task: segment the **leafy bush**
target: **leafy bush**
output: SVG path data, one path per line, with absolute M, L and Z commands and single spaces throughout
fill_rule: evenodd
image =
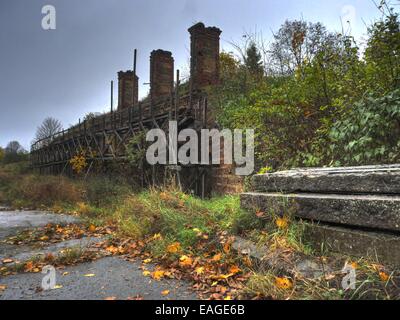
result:
M 366 164 L 381 163 L 385 162 L 392 163 L 400 160 L 400 90 L 396 90 L 382 97 L 376 98 L 370 95 L 354 105 L 349 111 L 344 114 L 343 118 L 335 123 L 330 132 L 330 136 L 334 142 L 331 146 L 332 158 L 339 161 L 344 164 Z
M 95 176 L 88 179 L 85 183 L 86 197 L 87 201 L 91 204 L 99 207 L 113 204 L 117 200 L 132 191 L 132 189 L 125 180 L 121 177 Z
M 246 35 L 243 47 L 238 45 L 239 59 L 230 53 L 221 53 L 221 72 L 222 84 L 213 91 L 213 105 L 217 105 L 217 120 L 222 127 L 244 129 L 255 128 L 255 141 L 256 171 L 267 166 L 275 170 L 301 166 L 327 166 L 391 162 L 398 161 L 398 127 L 397 100 L 400 77 L 400 31 L 399 15 L 384 2 L 380 8 L 383 12 L 382 18 L 371 25 L 368 29 L 369 36 L 365 52 L 361 52 L 355 40 L 350 36 L 328 31 L 322 24 L 299 21 L 286 21 L 275 35 L 273 43 L 268 46 L 256 35 Z M 248 43 L 251 43 L 252 62 L 262 60 L 266 72 L 256 75 L 247 67 Z
M 57 203 L 63 203 L 74 204 L 82 200 L 83 194 L 82 189 L 79 185 L 64 177 L 48 176 L 39 176 L 30 174 L 32 175 L 25 175 L 19 176 L 16 183 L 11 183 L 8 190 L 6 192 L 6 196 L 14 205 L 19 206 L 30 207 L 51 206 Z

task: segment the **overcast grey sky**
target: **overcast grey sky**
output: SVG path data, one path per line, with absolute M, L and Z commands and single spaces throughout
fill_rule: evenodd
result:
M 260 30 L 266 38 L 271 38 L 271 30 L 276 31 L 286 19 L 302 19 L 314 22 L 321 21 L 331 30 L 341 31 L 341 17 L 350 12 L 352 34 L 359 38 L 366 34 L 366 25 L 378 17 L 379 13 L 370 0 L 142 0 L 0 0 L 0 146 L 5 146 L 9 140 L 19 140 L 27 149 L 37 127 L 45 117 L 50 116 L 60 119 L 66 128 L 88 112 L 104 111 L 109 105 L 109 84 L 111 79 L 117 83 L 117 71 L 132 68 L 133 49 L 138 48 L 138 74 L 141 83 L 149 81 L 149 53 L 158 48 L 173 51 L 176 67 L 187 72 L 189 53 L 189 35 L 187 30 L 193 23 L 201 21 L 208 25 L 217 26 L 223 30 L 221 45 L 223 49 L 230 51 L 229 40 L 240 40 L 245 31 Z M 41 26 L 42 7 L 49 4 L 56 8 L 57 30 L 44 31 Z M 140 85 L 140 97 L 147 93 L 148 87 Z

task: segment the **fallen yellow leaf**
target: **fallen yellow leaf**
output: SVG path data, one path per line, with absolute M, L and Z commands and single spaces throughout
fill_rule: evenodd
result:
M 359 267 L 357 262 L 353 262 L 349 265 L 351 265 L 353 269 L 358 269 L 358 267 Z
M 83 276 L 88 277 L 93 277 L 96 275 L 94 274 L 86 274 Z
M 89 231 L 91 232 L 95 232 L 96 230 L 96 226 L 92 225 L 89 226 Z
M 205 273 L 204 272 L 204 267 L 199 267 L 195 269 L 195 271 L 197 274 L 198 275 Z
M 181 247 L 179 242 L 177 242 L 170 244 L 167 248 L 167 252 L 172 254 L 176 253 L 181 250 L 180 249 Z
M 382 271 L 380 272 L 379 273 L 380 278 L 383 282 L 387 282 L 389 279 L 389 275 L 386 274 L 386 273 Z
M 162 279 L 164 277 L 165 273 L 163 270 L 157 270 L 152 273 L 152 277 L 153 279 L 158 281 Z
M 230 252 L 231 248 L 231 244 L 229 243 L 225 243 L 223 247 L 224 252 L 227 254 Z
M 143 270 L 143 275 L 146 276 L 150 276 L 151 272 L 147 270 L 145 270 L 144 272 Z
M 148 258 L 150 259 L 147 259 L 143 260 L 143 263 L 146 264 L 150 263 L 152 260 L 153 259 Z
M 220 253 L 215 255 L 214 256 L 212 259 L 213 261 L 217 262 L 221 260 L 222 254 Z
M 115 254 L 119 252 L 119 249 L 117 247 L 110 245 L 112 246 L 108 246 L 105 250 L 113 254 Z
M 55 285 L 53 289 L 60 289 L 64 287 L 61 285 L 56 285 L 56 287 Z
M 165 290 L 160 293 L 164 296 L 166 296 L 171 292 L 169 290 Z
M 221 280 L 225 280 L 233 276 L 232 272 L 231 274 L 224 274 L 216 275 L 211 277 L 212 279 Z
M 237 274 L 237 273 L 241 272 L 241 270 L 238 266 L 234 265 L 235 266 L 231 266 L 229 269 L 229 272 L 233 274 Z
M 32 261 L 28 261 L 25 265 L 25 268 L 24 268 L 26 272 L 28 272 L 33 271 L 31 270 L 35 267 L 34 266 Z
M 160 233 L 156 234 L 153 235 L 153 240 L 157 240 L 162 239 L 162 237 Z
M 181 257 L 180 260 L 179 264 L 183 267 L 189 267 L 191 266 L 193 262 L 192 258 L 185 255 Z
M 286 290 L 290 289 L 294 286 L 293 285 L 290 279 L 286 278 L 275 277 L 275 283 L 278 288 Z
M 282 229 L 286 229 L 288 226 L 288 219 L 286 218 L 277 218 L 276 220 L 276 224 L 278 228 Z

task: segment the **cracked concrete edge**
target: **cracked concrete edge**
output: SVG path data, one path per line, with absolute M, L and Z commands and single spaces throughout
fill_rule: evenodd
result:
M 11 267 L 20 264 L 22 264 L 35 259 L 39 259 L 44 257 L 48 254 L 52 254 L 56 259 L 61 256 L 67 250 L 83 250 L 81 251 L 89 250 L 92 246 L 105 240 L 105 238 L 97 238 L 91 237 L 89 238 L 75 239 L 53 244 L 42 249 L 37 250 L 33 250 L 19 253 L 13 256 L 7 257 L 2 258 L 3 260 L 8 259 L 14 260 L 10 263 L 4 263 L 0 260 L 0 267 Z
M 243 193 L 240 195 L 242 208 L 252 211 L 262 210 L 268 213 L 283 214 L 291 210 L 295 216 L 303 219 L 343 225 L 371 228 L 396 232 L 400 232 L 400 196 L 393 197 L 373 195 L 338 195 L 316 194 L 295 194 L 267 193 Z
M 252 261 L 256 262 L 255 268 L 259 271 L 272 270 L 284 273 L 292 276 L 316 279 L 321 277 L 332 271 L 327 265 L 323 265 L 318 259 L 306 255 L 293 253 L 290 259 L 281 259 L 279 251 L 272 251 L 267 247 L 263 245 L 258 245 L 251 241 L 235 235 L 235 240 L 232 245 L 232 249 L 239 255 L 248 256 Z

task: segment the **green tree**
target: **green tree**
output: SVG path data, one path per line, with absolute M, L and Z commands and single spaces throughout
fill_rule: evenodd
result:
M 4 150 L 4 155 L 3 162 L 6 163 L 12 163 L 27 160 L 28 154 L 27 152 L 18 141 L 12 141 L 10 142 L 9 142 Z
M 53 135 L 63 130 L 63 127 L 60 121 L 56 119 L 51 117 L 47 117 L 37 129 L 35 137 L 35 141 L 40 141 L 42 145 L 46 145 L 51 142 Z
M 253 47 L 247 38 L 241 47 L 236 46 L 240 60 L 229 54 L 221 55 L 221 73 L 222 83 L 216 92 L 217 118 L 221 126 L 231 128 L 252 128 L 256 130 L 255 145 L 256 164 L 258 168 L 268 166 L 279 169 L 295 166 L 308 166 L 362 164 L 400 161 L 398 154 L 400 146 L 398 139 L 400 133 L 398 104 L 399 72 L 399 30 L 398 15 L 391 10 L 386 11 L 385 16 L 369 28 L 369 37 L 365 54 L 361 54 L 358 45 L 352 37 L 329 31 L 320 23 L 309 23 L 302 21 L 286 21 L 275 35 L 273 42 L 267 49 L 262 42 L 253 41 Z M 262 52 L 266 70 L 264 77 L 254 77 L 250 71 L 260 67 Z M 245 53 L 252 47 L 250 55 L 254 58 L 247 60 Z
M 368 29 L 369 37 L 366 50 L 365 51 L 365 59 L 367 66 L 367 78 L 371 91 L 374 91 L 378 94 L 383 94 L 400 87 L 400 29 L 399 14 L 389 8 L 385 10 L 384 7 L 381 7 L 385 14 L 383 18 L 375 23 Z
M 262 59 L 262 57 L 257 47 L 256 43 L 253 40 L 248 47 L 244 58 L 244 63 L 249 72 L 253 75 L 259 77 L 257 76 L 262 76 L 264 73 L 264 69 Z

